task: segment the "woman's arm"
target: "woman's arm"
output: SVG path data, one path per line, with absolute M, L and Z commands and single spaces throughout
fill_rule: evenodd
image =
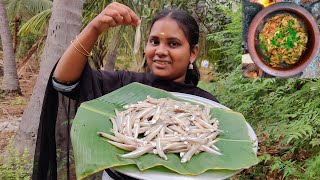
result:
M 121 25 L 129 25 L 136 26 L 140 24 L 139 17 L 128 7 L 122 4 L 118 3 L 111 3 L 96 17 L 88 24 L 78 36 L 78 39 L 73 40 L 73 46 L 71 43 L 62 56 L 58 63 L 53 75 L 57 81 L 65 83 L 77 81 L 80 77 L 87 61 L 87 56 L 81 53 L 82 52 L 86 54 L 85 51 L 90 52 L 92 49 L 100 34 L 106 31 L 111 27 L 115 27 Z

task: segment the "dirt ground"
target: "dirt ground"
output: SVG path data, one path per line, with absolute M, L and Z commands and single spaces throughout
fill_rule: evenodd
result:
M 38 61 L 31 59 L 28 64 L 25 65 L 23 69 L 19 75 L 19 79 L 20 87 L 23 95 L 13 94 L 6 94 L 0 89 L 0 153 L 2 152 L 5 146 L 9 143 L 10 139 L 14 136 L 16 132 L 19 127 L 20 120 L 23 113 L 31 96 L 37 77 L 38 71 L 37 67 Z M 2 64 L 3 62 L 2 57 L 0 52 L 0 83 L 2 83 L 3 77 L 3 73 L 2 75 L 3 69 Z

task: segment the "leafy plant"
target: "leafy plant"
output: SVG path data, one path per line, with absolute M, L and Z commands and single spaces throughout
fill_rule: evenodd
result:
M 36 34 L 44 33 L 44 31 L 48 24 L 48 22 L 51 16 L 52 10 L 53 9 L 47 9 L 37 14 L 31 18 L 25 23 L 22 26 L 19 31 L 19 35 L 23 35 L 24 36 L 29 33 Z
M 225 16 L 225 24 L 221 24 L 221 30 L 211 33 L 207 35 L 207 41 L 212 42 L 218 43 L 219 47 L 210 49 L 208 54 L 215 54 L 220 53 L 224 55 L 218 59 L 214 60 L 215 67 L 215 71 L 223 73 L 229 72 L 235 69 L 241 62 L 241 36 L 238 35 L 242 33 L 241 21 L 242 23 L 242 18 L 241 14 L 242 8 L 240 1 L 235 0 L 228 2 L 231 4 L 215 6 L 222 11 Z
M 249 170 L 251 172 L 242 176 L 247 177 L 258 176 L 264 177 L 267 174 L 276 178 L 294 178 L 316 179 L 320 177 L 318 172 L 315 167 L 319 165 L 319 161 L 320 143 L 319 139 L 320 135 L 320 93 L 319 89 L 320 85 L 320 80 L 314 79 L 246 79 L 241 76 L 241 65 L 238 68 L 227 76 L 219 81 L 207 86 L 206 89 L 213 93 L 221 103 L 236 111 L 243 113 L 246 119 L 254 128 L 258 136 L 259 142 L 259 153 L 263 154 L 258 165 Z
M 29 152 L 26 150 L 21 154 L 15 149 L 12 143 L 12 141 L 10 141 L 10 143 L 6 146 L 5 151 L 5 153 L 1 154 L 0 155 L 0 179 L 24 179 L 26 180 L 31 178 L 32 168 L 32 162 L 30 161 Z
M 200 87 L 210 92 L 224 105 L 244 115 L 246 119 L 254 128 L 259 140 L 259 164 L 242 172 L 237 178 L 242 179 L 258 179 L 262 178 L 285 179 L 290 179 L 294 178 L 303 179 L 319 179 L 320 175 L 318 171 L 320 160 L 320 79 L 247 79 L 242 77 L 240 64 L 241 50 L 240 46 L 241 36 L 239 36 L 241 28 L 241 20 L 234 14 L 224 6 L 222 7 L 230 19 L 230 23 L 226 24 L 224 29 L 217 33 L 209 34 L 207 40 L 212 41 L 219 42 L 220 48 L 214 49 L 210 52 L 224 51 L 223 61 L 215 62 L 216 68 L 220 73 L 219 80 L 211 84 L 199 83 Z

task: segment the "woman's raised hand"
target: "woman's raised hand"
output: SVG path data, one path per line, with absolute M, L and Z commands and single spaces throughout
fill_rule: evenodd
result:
M 137 26 L 141 23 L 138 16 L 128 7 L 122 4 L 115 2 L 110 4 L 100 13 L 100 14 L 93 19 L 89 25 L 93 27 L 98 33 L 99 34 L 107 30 L 111 27 L 115 27 L 121 25 L 128 25 Z
M 70 44 L 68 48 L 60 59 L 59 63 L 58 63 L 54 73 L 54 77 L 61 82 L 73 82 L 79 80 L 79 79 L 87 61 L 87 52 L 91 52 L 99 36 L 102 32 L 106 31 L 111 27 L 122 25 L 128 25 L 137 26 L 141 23 L 138 16 L 128 7 L 122 4 L 114 2 L 108 5 L 99 15 L 94 18 L 78 36 L 74 42 Z

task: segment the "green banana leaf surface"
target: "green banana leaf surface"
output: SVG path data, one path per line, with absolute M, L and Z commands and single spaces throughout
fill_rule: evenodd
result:
M 120 166 L 135 165 L 142 171 L 152 168 L 162 167 L 168 171 L 172 171 L 184 175 L 198 175 L 208 170 L 215 170 L 219 171 L 232 170 L 238 170 L 249 167 L 258 163 L 257 157 L 254 151 L 252 142 L 248 134 L 248 130 L 246 122 L 242 114 L 233 111 L 214 108 L 211 109 L 211 115 L 219 120 L 220 123 L 219 128 L 225 132 L 219 135 L 220 141 L 215 144 L 223 155 L 219 156 L 203 152 L 197 155 L 194 155 L 190 161 L 186 163 L 181 163 L 179 154 L 168 154 L 168 161 L 161 159 L 158 155 L 152 154 L 146 154 L 140 157 L 133 159 L 127 159 L 121 158 L 117 155 L 129 153 L 127 151 L 120 149 L 106 142 L 104 138 L 98 136 L 96 132 L 105 132 L 111 134 L 112 125 L 109 118 L 115 116 L 115 109 L 124 110 L 123 106 L 145 100 L 149 96 L 156 98 L 163 98 L 168 97 L 176 100 L 185 101 L 187 100 L 180 99 L 165 91 L 137 83 L 132 83 L 108 94 L 96 99 L 81 104 L 73 121 L 71 131 L 71 138 L 75 162 L 77 179 L 81 179 L 90 175 L 108 168 Z

